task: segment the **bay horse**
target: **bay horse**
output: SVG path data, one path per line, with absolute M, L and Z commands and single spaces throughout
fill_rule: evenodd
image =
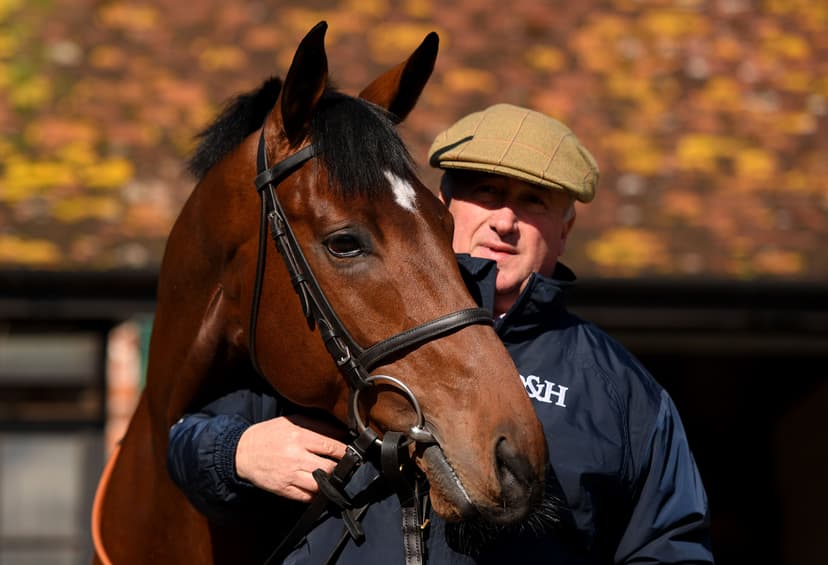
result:
M 267 513 L 222 523 L 206 520 L 168 477 L 165 461 L 169 428 L 184 414 L 229 391 L 264 383 L 289 401 L 353 426 L 356 393 L 329 350 L 332 343 L 371 353 L 388 386 L 365 386 L 356 420 L 379 435 L 409 429 L 411 457 L 429 480 L 434 511 L 452 522 L 475 515 L 503 524 L 522 519 L 542 493 L 547 442 L 514 365 L 490 324 L 480 323 L 477 305 L 465 286 L 451 247 L 452 220 L 446 208 L 418 179 L 410 157 L 394 126 L 410 113 L 430 76 L 437 56 L 438 36 L 430 33 L 408 59 L 376 78 L 356 98 L 338 91 L 329 84 L 324 38 L 327 25 L 321 21 L 301 40 L 284 80 L 272 77 L 256 91 L 238 97 L 203 134 L 190 167 L 199 179 L 171 230 L 160 270 L 146 384 L 127 430 L 100 481 L 93 512 L 95 563 L 261 563 L 277 543 Z M 264 207 L 255 186 L 274 196 L 294 237 L 294 250 L 310 271 L 300 277 L 272 246 L 262 247 Z M 348 335 L 331 335 L 324 318 L 308 317 L 308 309 L 330 312 Z M 307 296 L 297 278 L 313 278 L 325 297 Z M 354 372 L 366 385 L 365 365 Z M 413 431 L 430 438 L 427 449 Z

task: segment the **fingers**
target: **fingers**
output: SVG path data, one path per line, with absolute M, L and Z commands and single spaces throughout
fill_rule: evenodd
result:
M 301 502 L 309 502 L 312 500 L 316 493 L 302 490 L 297 488 L 292 487 L 285 491 L 285 493 L 281 495 L 285 498 Z
M 339 441 L 329 437 L 307 429 L 302 428 L 297 426 L 298 428 L 295 433 L 295 437 L 305 449 L 314 454 L 337 459 L 341 459 L 345 453 L 346 445 Z
M 236 471 L 238 476 L 251 482 L 261 488 L 290 499 L 308 501 L 318 491 L 318 487 L 311 473 L 318 468 L 328 473 L 332 473 L 337 461 L 344 455 L 346 444 L 299 425 L 306 422 L 302 419 L 293 420 L 284 417 L 280 417 L 253 425 L 242 434 L 236 449 Z
M 289 485 L 276 494 L 282 497 L 288 499 L 303 502 L 310 502 L 319 490 L 304 489 L 295 485 Z M 270 490 L 269 488 L 264 490 Z
M 328 419 L 316 418 L 303 414 L 295 414 L 293 415 L 285 416 L 285 419 L 307 430 L 310 430 L 339 441 L 346 440 L 348 436 L 348 431 L 344 426 L 337 422 L 333 422 Z

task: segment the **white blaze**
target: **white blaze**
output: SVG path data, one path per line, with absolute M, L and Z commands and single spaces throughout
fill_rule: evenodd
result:
M 388 171 L 384 171 L 384 174 L 391 185 L 392 190 L 394 194 L 395 200 L 400 206 L 409 211 L 414 212 L 416 205 L 416 197 L 415 192 L 411 184 Z

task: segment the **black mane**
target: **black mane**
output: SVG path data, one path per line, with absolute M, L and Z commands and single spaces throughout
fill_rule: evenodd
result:
M 211 125 L 197 134 L 198 146 L 188 162 L 188 170 L 199 180 L 215 165 L 252 133 L 259 129 L 274 105 L 282 86 L 281 79 L 272 76 L 256 90 L 240 95 L 230 102 Z
M 411 157 L 395 129 L 390 115 L 381 108 L 361 99 L 348 96 L 330 88 L 323 94 L 311 123 L 311 138 L 333 184 L 346 194 L 371 194 L 389 183 L 383 173 L 387 171 L 402 179 L 411 180 L 415 177 Z M 188 164 L 188 169 L 198 180 L 248 136 L 260 128 L 275 103 L 282 85 L 279 78 L 271 78 L 254 91 L 240 95 L 229 103 L 214 122 L 197 136 L 200 141 Z

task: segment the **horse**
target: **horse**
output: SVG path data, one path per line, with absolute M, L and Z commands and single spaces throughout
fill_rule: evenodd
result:
M 269 78 L 256 90 L 237 97 L 200 136 L 201 142 L 189 164 L 198 181 L 171 229 L 160 268 L 146 382 L 129 426 L 100 479 L 93 512 L 94 563 L 262 563 L 276 544 L 271 516 L 280 514 L 278 499 L 267 512 L 226 522 L 206 520 L 170 480 L 165 465 L 169 429 L 182 415 L 227 392 L 248 386 L 266 386 L 296 405 L 323 413 L 344 424 L 372 431 L 377 439 L 407 429 L 406 449 L 429 481 L 434 511 L 453 522 L 475 515 L 503 525 L 524 519 L 542 492 L 547 453 L 543 433 L 512 361 L 489 323 L 484 323 L 451 249 L 452 219 L 445 206 L 417 177 L 413 162 L 395 127 L 414 107 L 433 70 L 437 56 L 438 36 L 431 32 L 405 61 L 380 75 L 354 97 L 330 85 L 324 40 L 327 24 L 321 21 L 301 40 L 285 78 Z M 281 213 L 293 238 L 284 260 L 274 246 L 263 246 L 265 194 L 269 193 Z M 347 347 L 372 356 L 372 362 L 354 363 Z M 317 292 L 308 292 L 298 279 L 313 279 Z M 296 264 L 308 268 L 297 275 Z M 345 377 L 349 357 L 352 371 Z

